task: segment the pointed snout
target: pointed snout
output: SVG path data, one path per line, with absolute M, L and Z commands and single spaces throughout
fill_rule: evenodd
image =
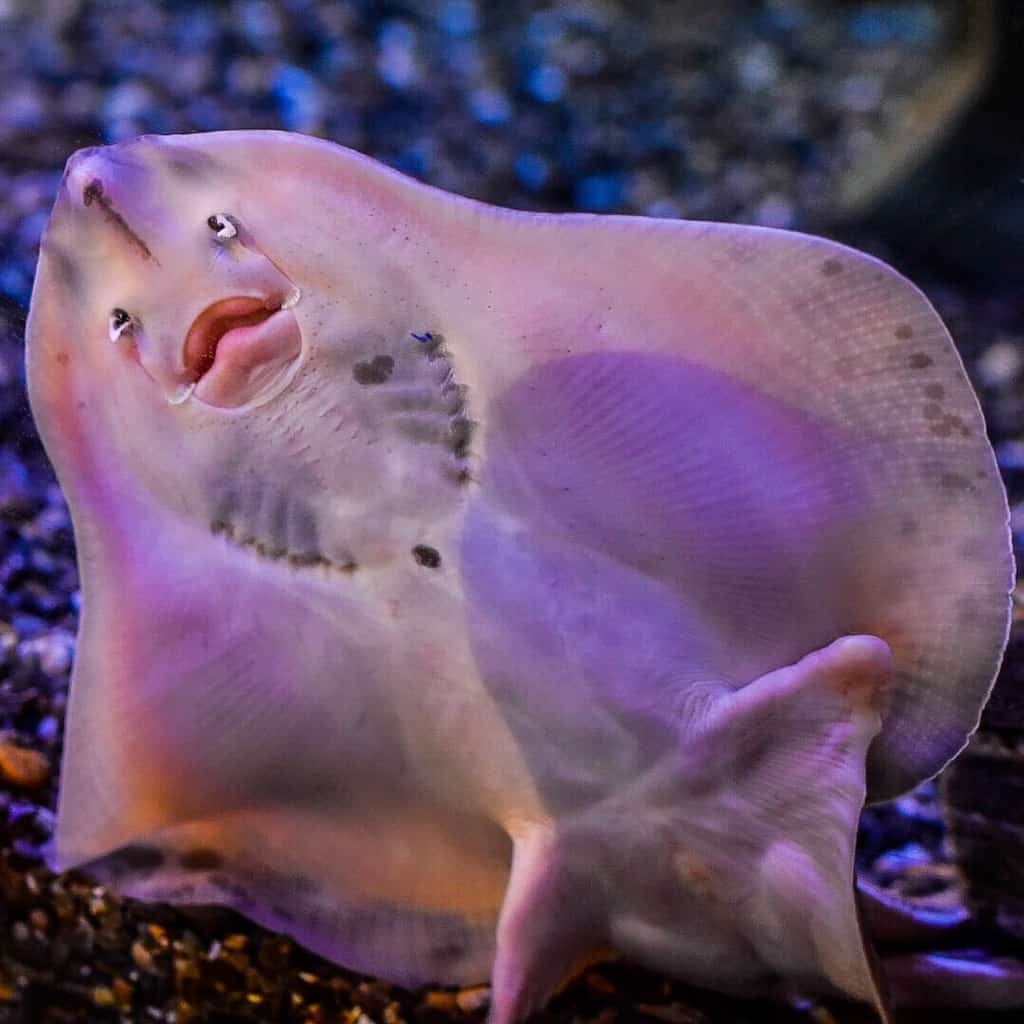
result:
M 70 157 L 65 168 L 58 204 L 71 209 L 82 221 L 129 246 L 144 260 L 153 260 L 155 256 L 151 242 L 159 229 L 158 211 L 153 208 L 154 185 L 150 168 L 142 157 L 141 147 L 147 145 L 142 139 L 131 142 L 79 150 Z
M 67 161 L 62 184 L 69 200 L 78 207 L 89 207 L 95 202 L 98 194 L 110 196 L 114 190 L 120 191 L 124 185 L 124 178 L 130 174 L 132 165 L 124 151 L 124 147 L 115 145 L 89 147 L 78 150 Z

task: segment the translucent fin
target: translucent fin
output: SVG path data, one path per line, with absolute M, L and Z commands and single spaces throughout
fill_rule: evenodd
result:
M 567 852 L 553 834 L 544 829 L 534 829 L 516 840 L 512 870 L 497 930 L 498 955 L 495 959 L 489 1024 L 516 1024 L 540 1009 L 559 986 L 578 966 L 591 962 L 605 944 L 606 907 L 587 891 L 593 880 L 573 873 L 572 851 Z
M 327 572 L 292 571 L 152 509 L 144 531 L 125 527 L 136 520 L 131 493 L 125 493 L 98 533 L 88 529 L 78 535 L 87 593 L 71 695 L 53 863 L 59 869 L 84 866 L 130 895 L 181 903 L 224 903 L 347 966 L 408 983 L 481 981 L 489 971 L 495 922 L 509 871 L 510 845 L 505 833 L 481 817 L 437 805 L 426 792 L 432 776 L 405 761 L 378 672 L 388 669 L 365 608 L 333 583 Z
M 343 965 L 409 985 L 432 983 L 466 984 L 485 980 L 491 968 L 497 903 L 507 876 L 507 843 L 496 834 L 476 839 L 466 835 L 465 824 L 391 808 L 361 808 L 358 814 L 329 806 L 301 808 L 258 808 L 145 834 L 133 843 L 80 866 L 86 873 L 132 897 L 183 904 L 218 904 L 231 907 L 267 927 L 290 935 L 305 947 Z
M 785 232 L 736 226 L 580 217 L 536 221 L 535 235 L 523 230 L 510 256 L 519 268 L 494 301 L 504 308 L 525 303 L 520 333 L 507 349 L 449 342 L 471 386 L 491 396 L 485 423 L 484 491 L 525 524 L 587 545 L 663 581 L 713 618 L 719 646 L 718 677 L 739 683 L 848 632 L 881 635 L 896 653 L 897 673 L 882 731 L 868 756 L 869 797 L 891 797 L 934 773 L 961 749 L 976 724 L 1005 644 L 1012 574 L 1006 501 L 976 399 L 946 330 L 922 293 L 882 262 L 830 242 Z
M 492 1024 L 513 1024 L 540 1006 L 566 972 L 604 943 L 634 959 L 697 984 L 748 994 L 777 993 L 780 978 L 791 991 L 836 995 L 863 1001 L 885 1014 L 859 921 L 854 893 L 854 842 L 864 795 L 864 754 L 881 721 L 876 707 L 892 668 L 891 654 L 882 640 L 848 636 L 792 665 L 755 680 L 734 694 L 705 688 L 703 697 L 680 707 L 680 745 L 643 775 L 624 781 L 613 795 L 551 825 L 540 824 L 517 837 L 511 878 L 499 922 L 493 985 Z
M 710 885 L 736 914 L 745 937 L 771 967 L 797 989 L 804 983 L 819 993 L 822 979 L 840 994 L 867 1002 L 884 1012 L 859 921 L 854 892 L 854 848 L 857 824 L 864 797 L 864 756 L 881 722 L 877 710 L 892 669 L 891 652 L 876 637 L 847 636 L 793 665 L 764 676 L 711 707 L 701 743 L 690 753 L 691 784 L 711 783 L 707 795 L 686 811 L 694 819 L 684 877 L 699 889 Z M 749 857 L 754 861 L 747 870 L 742 863 Z
M 90 859 L 147 832 L 243 805 L 257 793 L 263 801 L 323 785 L 331 766 L 315 745 L 302 760 L 294 751 L 317 741 L 327 748 L 352 715 L 366 714 L 367 737 L 372 737 L 385 712 L 364 707 L 365 694 L 337 687 L 329 647 L 334 636 L 330 590 L 313 573 L 298 579 L 273 562 L 253 557 L 198 524 L 137 504 L 127 488 L 87 519 L 75 517 L 84 605 L 68 715 L 56 841 L 57 858 L 64 866 Z M 357 748 L 345 748 L 357 762 Z

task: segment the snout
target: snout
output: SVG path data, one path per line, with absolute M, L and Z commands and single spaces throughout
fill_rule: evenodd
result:
M 131 160 L 125 143 L 116 145 L 87 147 L 76 151 L 67 161 L 62 184 L 70 200 L 78 206 L 89 207 L 95 202 L 97 192 L 110 196 L 115 191 L 120 191 L 124 186 L 126 177 L 139 170 L 138 162 Z
M 70 209 L 75 216 L 85 219 L 93 227 L 128 245 L 144 260 L 156 259 L 152 241 L 159 228 L 157 214 L 152 205 L 153 188 L 152 173 L 141 158 L 140 147 L 147 145 L 142 139 L 126 143 L 81 149 L 68 158 L 58 204 Z

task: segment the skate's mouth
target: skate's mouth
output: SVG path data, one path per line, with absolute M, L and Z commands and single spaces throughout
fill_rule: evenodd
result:
M 220 299 L 201 312 L 188 331 L 184 342 L 183 359 L 186 385 L 195 385 L 195 396 L 208 404 L 223 407 L 235 407 L 256 399 L 298 356 L 301 349 L 301 336 L 293 311 L 282 306 L 283 300 L 249 296 Z

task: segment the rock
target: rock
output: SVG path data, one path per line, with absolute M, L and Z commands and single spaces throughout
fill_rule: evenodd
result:
M 956 860 L 964 873 L 969 904 L 982 919 L 1018 939 L 1024 939 L 1024 619 L 1013 624 L 1004 663 L 978 731 L 965 752 L 944 772 L 943 787 L 948 823 Z
M 50 761 L 45 755 L 35 750 L 22 747 L 8 739 L 0 741 L 0 777 L 12 785 L 27 789 L 38 789 L 49 780 L 51 769 Z
M 463 1013 L 472 1013 L 482 1010 L 490 1004 L 490 987 L 486 985 L 480 985 L 460 990 L 456 995 L 455 1000 L 458 1007 Z

